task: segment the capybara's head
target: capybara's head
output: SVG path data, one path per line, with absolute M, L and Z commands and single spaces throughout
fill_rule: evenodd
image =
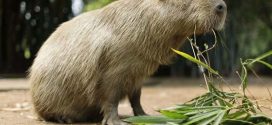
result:
M 158 4 L 159 3 L 162 10 L 162 15 L 166 15 L 168 19 L 173 21 L 177 23 L 178 26 L 182 28 L 180 32 L 185 32 L 188 34 L 190 34 L 195 30 L 197 34 L 204 33 L 208 32 L 214 29 L 219 30 L 223 28 L 227 12 L 227 7 L 224 1 L 222 0 L 159 0 Z

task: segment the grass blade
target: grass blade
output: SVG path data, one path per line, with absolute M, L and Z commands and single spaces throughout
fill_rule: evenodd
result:
M 196 125 L 208 125 L 214 121 L 217 117 L 218 116 L 216 116 L 206 119 Z
M 178 123 L 182 122 L 183 121 L 185 120 L 183 119 L 173 119 L 162 116 L 137 116 L 133 117 L 130 117 L 126 119 L 123 120 L 130 123 L 143 124 L 165 124 L 169 122 Z
M 226 111 L 223 111 L 219 113 L 216 120 L 215 121 L 213 125 L 219 125 L 222 121 L 226 113 Z
M 228 115 L 227 118 L 232 119 L 240 119 L 248 115 L 248 113 L 244 111 L 238 111 L 234 113 Z
M 185 119 L 188 117 L 184 115 L 173 110 L 174 111 L 166 110 L 160 110 L 160 113 L 165 116 L 170 118 L 177 119 Z
M 204 113 L 197 115 L 194 116 L 189 118 L 188 120 L 189 121 L 183 124 L 184 125 L 189 125 L 200 122 L 205 119 L 213 117 L 219 113 L 221 111 L 216 110 L 215 111 L 211 111 L 211 112 Z
M 272 70 L 272 65 L 264 61 L 259 60 L 256 62 L 258 62 L 264 65 Z
M 165 125 L 180 125 L 177 123 L 169 122 Z
M 268 52 L 267 52 L 260 56 L 252 60 L 249 64 L 249 65 L 253 65 L 252 64 L 265 58 L 272 55 L 272 50 Z
M 172 49 L 174 52 L 183 57 L 199 65 L 200 65 L 208 70 L 212 73 L 216 75 L 219 75 L 219 73 L 206 64 L 196 59 L 190 55 L 180 51 L 173 49 Z

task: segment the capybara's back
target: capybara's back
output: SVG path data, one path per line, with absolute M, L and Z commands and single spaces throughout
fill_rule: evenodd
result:
M 125 125 L 118 116 L 118 102 L 127 95 L 132 106 L 134 115 L 146 115 L 140 103 L 142 80 L 146 77 L 154 73 L 160 64 L 168 64 L 173 56 L 172 48 L 179 48 L 185 39 L 195 32 L 198 34 L 208 32 L 214 29 L 222 29 L 226 15 L 226 4 L 221 0 L 118 0 L 103 8 L 82 14 L 69 21 L 64 23 L 48 38 L 39 51 L 30 70 L 29 78 L 31 85 L 31 92 L 34 109 L 39 118 L 48 121 L 67 123 L 81 122 L 95 120 L 103 120 L 102 125 Z
M 103 50 L 103 41 L 95 41 L 94 39 L 104 39 L 102 35 L 99 37 L 91 34 L 96 34 L 94 33 L 104 29 L 99 29 L 95 26 L 94 15 L 90 13 L 62 24 L 50 37 L 44 44 L 40 50 L 30 70 L 31 93 L 35 111 L 41 118 L 46 120 L 57 121 L 62 119 L 69 118 L 66 122 L 73 121 L 82 121 L 89 120 L 97 114 L 90 115 L 91 111 L 96 105 L 93 104 L 95 98 L 94 89 L 101 76 L 99 74 L 98 68 L 100 68 L 98 64 Z M 87 42 L 92 38 L 94 42 Z M 96 113 L 100 113 L 100 109 L 97 109 Z M 93 22 L 89 24 L 86 20 Z

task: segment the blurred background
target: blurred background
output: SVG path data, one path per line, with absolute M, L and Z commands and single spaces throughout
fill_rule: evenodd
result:
M 62 23 L 84 12 L 100 8 L 115 0 L 0 0 L 0 101 L 0 123 L 6 125 L 47 125 L 48 123 L 42 122 L 35 120 L 35 116 L 31 111 L 31 98 L 29 92 L 30 84 L 26 78 L 27 72 L 33 61 L 37 52 L 43 43 L 56 28 Z M 211 61 L 211 66 L 225 76 L 228 84 L 224 84 L 222 89 L 240 92 L 240 84 L 235 83 L 242 83 L 237 76 L 236 71 L 240 69 L 240 59 L 246 59 L 258 57 L 264 53 L 272 50 L 272 0 L 225 0 L 228 6 L 228 16 L 226 22 L 225 29 L 221 32 L 217 34 L 219 41 L 214 49 L 207 54 Z M 157 72 L 152 78 L 145 81 L 146 85 L 143 89 L 142 103 L 147 113 L 152 115 L 157 113 L 155 110 L 175 104 L 180 104 L 202 94 L 207 91 L 204 86 L 204 81 L 201 76 L 198 67 L 193 63 L 183 58 L 177 57 L 172 65 L 168 66 L 161 66 Z M 263 65 L 254 65 L 254 69 L 260 77 L 250 77 L 249 81 L 248 96 L 256 101 L 260 100 L 259 104 L 263 106 L 270 107 L 263 110 L 266 113 L 272 116 L 272 71 Z M 205 45 L 213 46 L 215 40 L 213 34 L 205 34 L 207 35 L 197 36 L 198 45 L 201 49 L 205 49 Z M 119 109 L 120 113 L 127 116 L 132 114 L 129 102 L 125 101 L 120 104 Z M 192 55 L 192 50 L 188 42 L 180 50 Z M 272 64 L 272 57 L 262 60 Z
M 63 22 L 68 20 L 81 13 L 102 7 L 113 1 L 114 0 L 0 0 L 0 77 L 26 76 L 26 72 L 31 65 L 34 58 L 37 52 L 43 43 L 54 30 Z M 209 57 L 212 63 L 212 67 L 217 70 L 222 74 L 226 76 L 230 76 L 234 75 L 236 70 L 240 69 L 240 58 L 244 59 L 256 57 L 272 49 L 272 0 L 249 0 L 245 1 L 235 0 L 226 0 L 228 7 L 228 16 L 226 25 L 224 31 L 219 33 L 219 37 L 220 41 L 217 45 L 215 49 L 210 52 Z M 157 73 L 153 77 L 198 77 L 200 73 L 196 65 L 182 58 L 177 58 L 174 64 L 167 66 L 161 66 Z M 213 44 L 214 38 L 212 34 L 205 34 L 207 35 L 197 37 L 197 39 L 199 46 L 203 46 L 205 42 L 208 46 Z M 272 71 L 261 65 L 258 65 L 254 67 L 258 74 L 271 76 Z M 191 48 L 189 44 L 182 47 L 181 50 L 187 53 L 192 54 Z M 271 64 L 272 62 L 272 58 L 271 57 L 264 60 Z

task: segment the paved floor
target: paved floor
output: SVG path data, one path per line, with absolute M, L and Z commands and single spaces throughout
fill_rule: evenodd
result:
M 154 110 L 178 104 L 183 103 L 193 98 L 206 92 L 203 83 L 204 83 L 202 79 L 185 79 L 187 78 L 175 79 L 163 78 L 161 79 L 150 79 L 145 82 L 145 86 L 143 87 L 142 104 L 147 113 L 152 115 L 156 115 L 158 113 Z M 41 125 L 54 124 L 52 123 L 47 123 L 35 120 L 35 116 L 33 114 L 31 110 L 30 98 L 28 90 L 29 86 L 26 79 L 0 79 L 0 125 Z M 261 105 L 268 107 L 264 112 L 272 116 L 271 108 L 271 97 L 268 90 L 272 90 L 272 77 L 270 78 L 266 77 L 266 78 L 257 79 L 253 78 L 250 79 L 249 95 L 252 96 L 258 100 L 262 101 Z M 123 101 L 119 106 L 119 114 L 124 115 L 131 115 L 132 113 L 129 103 L 127 101 Z M 239 91 L 239 80 L 233 79 L 227 79 L 226 81 L 232 84 L 221 88 L 228 91 L 230 87 L 231 89 Z

